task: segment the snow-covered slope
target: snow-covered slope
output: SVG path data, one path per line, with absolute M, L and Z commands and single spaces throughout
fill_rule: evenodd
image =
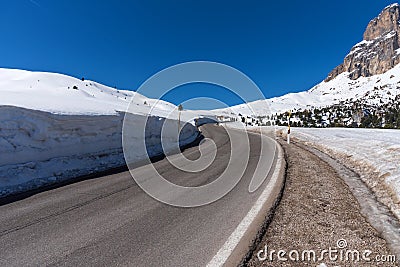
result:
M 161 136 L 162 134 L 164 147 L 173 147 L 178 140 L 176 127 L 163 127 L 166 121 L 176 126 L 177 107 L 169 103 L 147 98 L 131 91 L 117 90 L 92 81 L 83 81 L 66 75 L 18 70 L 0 69 L 0 197 L 17 192 L 35 188 L 67 179 L 124 165 L 125 161 L 122 148 L 123 122 L 130 102 L 128 120 L 136 130 L 126 136 L 132 143 L 131 163 L 162 153 Z M 198 134 L 196 127 L 189 123 L 185 124 L 181 122 L 181 129 L 179 136 L 180 144 L 183 145 L 194 141 Z M 189 118 L 195 115 L 187 111 L 182 117 Z
M 139 106 L 134 110 L 139 114 L 148 114 L 151 107 L 157 100 L 147 98 L 139 94 L 132 91 L 120 90 L 103 85 L 93 81 L 77 79 L 69 76 L 60 74 L 43 72 L 35 72 L 13 69 L 0 69 L 0 105 L 18 106 L 29 109 L 45 111 L 58 114 L 91 115 L 115 115 L 117 111 L 126 111 L 129 103 L 134 95 L 133 102 Z M 152 114 L 157 115 L 167 115 L 171 110 L 176 109 L 176 105 L 163 101 L 159 101 Z
M 279 97 L 251 102 L 247 104 L 243 104 L 224 109 L 214 110 L 215 114 L 228 114 L 232 112 L 237 114 L 261 116 L 278 113 L 282 113 L 290 110 L 301 109 L 310 109 L 314 107 L 323 107 L 330 106 L 334 104 L 338 104 L 342 101 L 349 100 L 363 99 L 364 103 L 375 104 L 386 103 L 400 93 L 400 63 L 385 73 L 368 77 L 361 77 L 356 80 L 352 80 L 348 77 L 349 73 L 345 72 L 340 74 L 335 78 L 327 82 L 324 81 L 307 91 L 296 93 L 292 93 Z

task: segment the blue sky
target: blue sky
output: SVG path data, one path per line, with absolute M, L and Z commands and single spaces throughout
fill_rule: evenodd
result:
M 332 68 L 339 64 L 354 44 L 362 40 L 362 35 L 369 21 L 386 6 L 395 1 L 376 1 L 289 1 L 212 1 L 208 0 L 196 1 L 108 1 L 16 0 L 0 2 L 0 67 L 56 72 L 89 79 L 120 88 L 135 90 L 147 79 L 164 68 L 187 61 L 204 60 L 220 62 L 238 69 L 250 77 L 260 88 L 267 98 L 308 89 L 325 78 Z M 216 99 L 230 105 L 238 104 L 242 101 L 222 88 L 200 84 L 194 84 L 180 87 L 165 96 L 165 100 L 178 104 L 194 97 L 207 97 Z M 186 108 L 214 108 L 219 106 L 216 101 L 203 101 L 191 101 Z

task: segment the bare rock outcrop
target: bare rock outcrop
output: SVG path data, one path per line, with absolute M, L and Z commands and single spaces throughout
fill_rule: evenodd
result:
M 381 74 L 392 68 L 400 62 L 400 20 L 400 5 L 396 3 L 385 8 L 379 15 L 379 16 L 370 21 L 364 34 L 362 41 L 354 46 L 345 58 L 343 63 L 331 71 L 325 81 L 330 81 L 338 75 L 344 72 L 349 72 L 349 78 L 354 80 L 359 78 L 360 76 L 367 77 L 374 75 Z

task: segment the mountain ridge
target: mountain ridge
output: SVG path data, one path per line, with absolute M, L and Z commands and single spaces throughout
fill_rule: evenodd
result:
M 400 35 L 400 7 L 398 3 L 395 3 L 384 8 L 380 14 L 369 22 L 363 36 L 363 40 L 352 47 L 349 54 L 344 59 L 343 63 L 336 67 L 330 72 L 325 80 L 327 82 L 333 79 L 343 72 L 349 72 L 349 78 L 355 80 L 362 76 L 363 77 L 369 77 L 375 75 L 384 73 L 399 63 L 400 63 Z
M 228 108 L 215 110 L 216 114 L 227 115 L 239 114 L 256 117 L 270 115 L 275 118 L 279 115 L 289 111 L 311 110 L 346 103 L 357 103 L 378 108 L 395 100 L 397 95 L 400 95 L 400 59 L 400 6 L 397 2 L 384 8 L 380 14 L 369 22 L 364 34 L 364 40 L 354 45 L 349 54 L 345 58 L 343 63 L 330 72 L 325 80 L 306 91 L 295 93 L 291 93 L 278 97 L 246 103 Z

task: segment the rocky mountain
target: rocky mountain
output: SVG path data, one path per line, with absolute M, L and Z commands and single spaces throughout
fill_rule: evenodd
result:
M 292 122 L 296 122 L 297 126 L 323 127 L 327 126 L 372 127 L 379 127 L 400 128 L 400 108 L 398 103 L 400 99 L 400 62 L 400 4 L 392 4 L 384 9 L 377 17 L 370 21 L 364 33 L 363 40 L 354 46 L 345 58 L 343 63 L 334 69 L 325 80 L 307 91 L 261 100 L 224 109 L 214 110 L 215 114 L 227 117 L 246 117 L 246 122 L 250 118 L 251 122 L 263 121 L 267 118 L 273 123 L 281 125 L 287 124 L 287 111 L 291 110 L 294 116 Z
M 400 62 L 400 41 L 399 37 L 400 29 L 400 6 L 396 3 L 385 8 L 379 15 L 379 16 L 370 21 L 365 31 L 362 41 L 354 46 L 345 58 L 343 63 L 335 68 L 328 76 L 325 81 L 329 81 L 335 78 L 340 74 L 344 72 L 349 72 L 349 78 L 355 80 L 362 76 L 367 77 L 384 73 L 395 66 Z

